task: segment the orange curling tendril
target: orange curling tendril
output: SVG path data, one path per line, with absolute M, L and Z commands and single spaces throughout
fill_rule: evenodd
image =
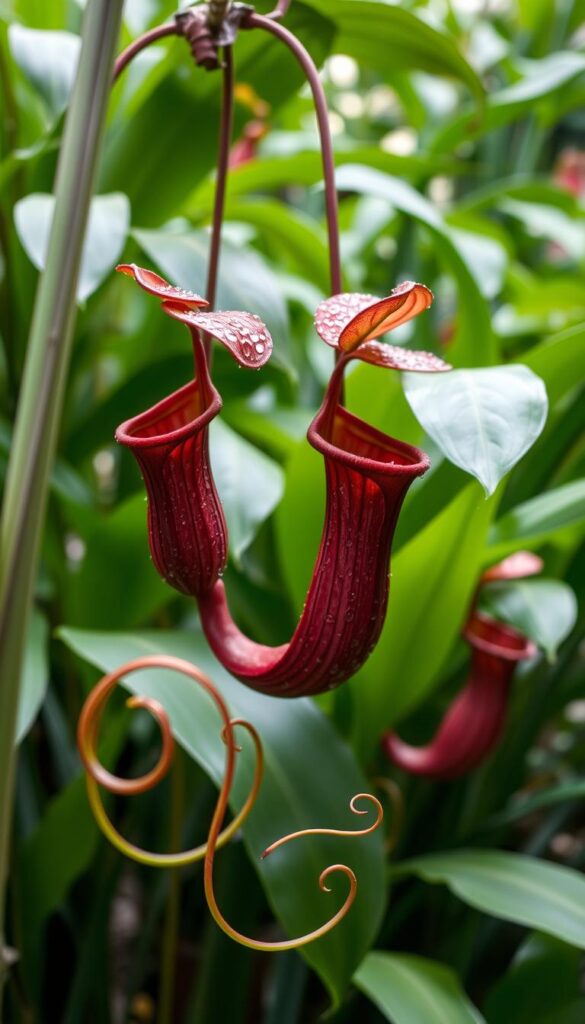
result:
M 150 712 L 160 727 L 162 739 L 162 750 L 157 764 L 146 774 L 137 779 L 123 779 L 107 771 L 99 761 L 97 755 L 97 739 L 102 716 L 108 698 L 122 676 L 141 669 L 155 667 L 172 669 L 188 676 L 201 685 L 212 697 L 223 719 L 222 740 L 236 752 L 242 750 L 234 742 L 233 727 L 239 725 L 247 729 L 252 738 L 256 753 L 256 766 L 251 790 L 242 808 L 218 838 L 217 846 L 223 846 L 232 838 L 249 814 L 255 802 L 261 783 L 263 772 L 263 754 L 260 739 L 254 727 L 242 719 L 231 720 L 225 703 L 209 679 L 193 665 L 174 656 L 143 656 L 128 663 L 102 679 L 87 698 L 81 713 L 78 729 L 78 743 L 81 757 L 87 772 L 86 782 L 89 802 L 99 827 L 111 843 L 121 852 L 137 862 L 156 867 L 182 867 L 204 859 L 206 844 L 178 853 L 157 853 L 145 850 L 130 842 L 119 833 L 107 815 L 99 790 L 100 785 L 110 792 L 125 795 L 136 795 L 152 788 L 165 777 L 171 766 L 174 748 L 174 741 L 168 716 L 160 703 L 153 698 L 134 696 L 127 700 L 127 706 L 144 708 Z
M 263 772 L 263 754 L 259 737 L 254 727 L 245 720 L 230 718 L 226 703 L 212 682 L 195 666 L 181 659 L 166 655 L 142 656 L 127 663 L 101 680 L 88 697 L 81 712 L 78 729 L 78 746 L 86 770 L 89 801 L 99 826 L 107 837 L 122 853 L 143 864 L 160 867 L 181 867 L 204 858 L 204 885 L 206 898 L 211 914 L 221 929 L 236 942 L 251 949 L 272 952 L 295 949 L 314 941 L 331 931 L 347 914 L 357 895 L 357 879 L 351 868 L 342 864 L 329 865 L 319 875 L 319 886 L 324 893 L 331 891 L 326 881 L 335 871 L 345 874 L 349 881 L 349 891 L 340 909 L 322 926 L 298 938 L 277 942 L 263 942 L 245 936 L 232 927 L 222 915 L 214 893 L 213 872 L 215 852 L 231 838 L 248 815 L 258 794 Z M 160 727 L 162 738 L 162 751 L 155 767 L 139 779 L 123 779 L 110 772 L 99 762 L 96 749 L 100 723 L 106 703 L 112 691 L 123 676 L 144 668 L 166 668 L 185 674 L 203 687 L 212 699 L 222 719 L 221 737 L 226 747 L 224 775 L 206 844 L 182 853 L 162 854 L 149 852 L 131 843 L 118 833 L 105 812 L 99 791 L 99 785 L 111 792 L 126 795 L 142 793 L 154 787 L 167 773 L 172 762 L 174 741 L 168 716 L 160 703 L 151 697 L 135 696 L 128 699 L 127 706 L 144 708 L 152 714 Z M 234 778 L 236 754 L 242 749 L 235 742 L 234 729 L 242 725 L 251 735 L 256 750 L 256 765 L 252 787 L 244 805 L 228 827 L 221 831 Z M 351 798 L 350 808 L 354 814 L 367 814 L 355 806 L 358 800 L 367 799 L 377 808 L 377 817 L 373 824 L 361 830 L 309 829 L 293 833 L 278 840 L 264 851 L 263 857 L 293 839 L 308 835 L 361 836 L 373 832 L 383 820 L 382 804 L 371 794 L 361 793 Z

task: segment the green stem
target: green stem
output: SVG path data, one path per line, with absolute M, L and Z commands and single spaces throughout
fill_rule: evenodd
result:
M 90 0 L 85 14 L 79 67 L 65 126 L 56 179 L 56 201 L 46 268 L 40 279 L 35 302 L 8 471 L 0 534 L 0 993 L 5 976 L 1 952 L 4 947 L 4 892 L 8 874 L 9 844 L 13 794 L 15 724 L 19 697 L 21 667 L 46 504 L 49 475 L 56 445 L 76 313 L 76 285 L 100 141 L 103 130 L 115 47 L 121 20 L 122 0 Z

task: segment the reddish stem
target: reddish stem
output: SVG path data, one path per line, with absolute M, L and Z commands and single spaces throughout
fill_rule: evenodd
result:
M 214 308 L 216 295 L 222 224 L 224 213 L 226 188 L 233 123 L 234 91 L 234 76 L 232 47 L 225 47 L 223 51 L 223 80 L 216 184 L 206 294 L 210 309 Z M 205 345 L 208 358 L 210 354 L 210 340 L 206 338 Z
M 158 26 L 145 33 L 128 46 L 119 56 L 116 61 L 114 66 L 113 81 L 115 83 L 120 75 L 131 61 L 145 48 L 162 38 L 173 35 L 180 35 L 180 31 L 176 23 L 172 22 Z
M 320 138 L 325 189 L 326 214 L 329 246 L 331 288 L 331 295 L 339 294 L 342 290 L 342 281 L 339 239 L 337 194 L 335 184 L 335 167 L 326 98 L 317 68 L 308 52 L 299 40 L 287 29 L 271 19 L 254 13 L 247 18 L 242 27 L 246 29 L 261 28 L 275 36 L 288 47 L 300 65 L 309 83 L 314 101 Z

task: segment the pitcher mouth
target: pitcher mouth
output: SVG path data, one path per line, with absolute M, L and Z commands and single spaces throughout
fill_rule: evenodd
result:
M 198 381 L 194 379 L 147 410 L 123 422 L 115 431 L 116 442 L 131 448 L 148 448 L 165 446 L 178 443 L 203 429 L 219 412 L 222 406 L 220 395 L 212 385 L 206 385 L 206 396 L 200 390 Z
M 324 455 L 355 469 L 390 476 L 400 476 L 413 479 L 424 474 L 430 466 L 430 459 L 422 450 L 396 439 L 372 426 L 340 405 L 336 406 L 334 413 L 323 404 L 308 428 L 307 438 L 312 447 Z
M 535 643 L 512 627 L 480 612 L 475 612 L 465 627 L 463 635 L 469 644 L 476 649 L 499 658 L 514 662 L 524 660 L 534 656 L 538 652 Z

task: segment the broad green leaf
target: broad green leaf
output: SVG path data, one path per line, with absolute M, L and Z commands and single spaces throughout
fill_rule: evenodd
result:
M 465 82 L 477 99 L 482 100 L 484 94 L 481 82 L 474 70 L 459 51 L 451 38 L 389 0 L 306 0 L 314 7 L 331 18 L 337 29 L 334 46 L 336 51 L 353 56 L 359 62 L 384 74 L 388 71 L 390 53 L 392 70 L 418 68 L 434 74 L 458 78 Z
M 526 367 L 519 364 L 471 370 L 459 370 L 443 375 L 423 375 L 408 373 L 404 375 L 405 394 L 415 414 L 429 435 L 449 460 L 478 479 L 488 495 L 492 494 L 500 481 L 532 446 L 544 427 L 548 406 L 546 392 L 542 381 Z
M 387 1020 L 395 1024 L 483 1024 L 484 1019 L 466 996 L 456 975 L 449 967 L 425 958 L 403 954 L 379 952 L 375 951 L 368 954 L 353 978 L 355 984 L 378 1008 Z
M 152 614 L 170 601 L 174 593 L 160 578 L 153 565 L 148 546 L 146 498 L 142 489 L 139 493 L 121 504 L 107 516 L 102 518 L 95 529 L 85 538 L 86 554 L 77 572 L 73 573 L 64 596 L 65 613 L 72 624 L 97 628 L 131 627 L 144 623 Z
M 430 201 L 405 182 L 374 169 L 352 164 L 341 167 L 337 174 L 337 184 L 339 188 L 385 199 L 400 212 L 412 218 L 430 232 L 443 260 L 455 278 L 459 292 L 459 320 L 456 339 L 450 349 L 449 359 L 457 364 L 477 365 L 496 361 L 496 353 L 489 307 L 483 297 L 481 288 L 473 267 L 468 266 L 465 247 L 461 248 L 458 239 L 458 232 L 446 224 L 440 212 Z
M 569 585 L 559 580 L 531 579 L 497 583 L 491 583 L 482 588 L 481 606 L 492 615 L 516 627 L 519 631 L 528 636 L 545 651 L 550 660 L 554 660 L 559 646 L 571 631 L 576 621 L 578 609 L 575 594 Z
M 16 732 L 16 744 L 20 743 L 26 735 L 34 721 L 43 702 L 49 680 L 48 643 L 48 627 L 45 618 L 37 611 L 33 609 L 28 632 L 22 674 Z
M 259 528 L 272 512 L 280 500 L 284 489 L 284 473 L 279 465 L 220 420 L 216 419 L 210 426 L 210 448 L 214 477 L 227 520 L 230 549 L 237 562 L 253 540 Z
M 570 526 L 581 526 L 585 521 L 585 480 L 577 480 L 537 496 L 515 507 L 499 519 L 493 526 L 489 535 L 489 564 L 517 550 L 539 546 L 560 530 Z
M 523 61 L 521 67 L 524 76 L 513 84 L 491 94 L 488 99 L 483 118 L 479 119 L 473 108 L 439 130 L 433 144 L 433 150 L 450 152 L 461 141 L 481 135 L 518 118 L 527 111 L 534 112 L 540 104 L 554 100 L 564 88 L 585 71 L 585 54 L 569 51 L 552 53 L 541 60 Z
M 473 907 L 493 916 L 539 930 L 580 948 L 585 948 L 585 878 L 575 870 L 519 854 L 489 850 L 462 850 L 429 855 L 408 861 L 396 869 L 396 874 L 416 874 L 427 882 L 445 884 L 461 899 Z
M 288 155 L 272 155 L 262 153 L 254 160 L 231 169 L 228 181 L 228 196 L 232 199 L 254 192 L 276 191 L 293 185 L 310 186 L 322 180 L 323 174 L 322 159 L 315 139 L 315 147 Z M 419 180 L 433 174 L 444 173 L 454 174 L 462 171 L 463 165 L 455 161 L 446 162 L 445 158 L 436 157 L 430 163 L 425 155 L 401 156 L 387 153 L 376 147 L 356 146 L 347 150 L 336 147 L 334 157 L 337 168 L 349 163 L 373 167 L 401 178 Z M 197 188 L 190 199 L 188 210 L 199 217 L 202 211 L 209 211 L 213 203 L 214 180 L 209 178 Z
M 459 492 L 453 500 L 392 559 L 390 595 L 386 622 L 377 646 L 364 667 L 350 684 L 355 703 L 357 741 L 370 749 L 376 745 L 383 730 L 393 725 L 421 700 L 439 681 L 439 672 L 446 660 L 466 617 L 477 582 L 486 534 L 494 508 L 495 499 L 484 500 L 478 485 L 474 482 Z
M 12 24 L 9 28 L 9 42 L 13 58 L 25 76 L 43 99 L 51 116 L 56 119 L 66 108 L 75 76 L 81 43 L 80 37 L 65 31 L 50 31 L 27 28 L 18 24 Z
M 503 1024 L 543 1024 L 550 1014 L 552 1019 L 562 1024 L 563 1017 L 558 1015 L 568 1003 L 580 996 L 579 980 L 581 957 L 580 951 L 552 937 L 536 933 L 531 936 L 520 948 L 507 972 L 489 992 L 485 1007 L 488 1020 Z
M 122 192 L 108 195 L 95 196 L 91 202 L 87 229 L 83 250 L 77 290 L 78 301 L 83 302 L 96 291 L 118 262 L 126 241 L 130 223 L 130 206 L 127 198 Z M 36 193 L 28 195 L 17 203 L 14 212 L 15 225 L 21 243 L 31 261 L 38 270 L 45 269 L 48 243 L 54 208 L 54 196 Z
M 213 657 L 205 640 L 199 632 L 97 633 L 65 628 L 59 633 L 70 648 L 105 672 L 143 654 L 169 653 L 197 664 L 219 687 L 234 715 L 245 718 L 257 727 L 265 749 L 266 771 L 259 799 L 243 828 L 245 844 L 273 907 L 288 934 L 301 935 L 321 923 L 336 910 L 345 895 L 344 880 L 331 879 L 331 896 L 318 895 L 318 875 L 324 867 L 335 862 L 350 864 L 358 878 L 358 896 L 349 916 L 329 935 L 303 949 L 303 955 L 323 980 L 337 1003 L 356 968 L 374 940 L 383 913 L 384 895 L 383 837 L 377 833 L 363 839 L 310 837 L 294 842 L 262 861 L 259 855 L 271 841 L 294 830 L 314 826 L 354 827 L 347 805 L 352 795 L 369 787 L 349 749 L 311 700 L 283 700 L 255 693 L 231 678 Z M 151 670 L 130 676 L 126 684 L 130 690 L 157 698 L 168 712 L 175 738 L 217 784 L 223 776 L 225 749 L 220 738 L 216 712 L 202 690 L 178 674 L 160 670 Z M 231 806 L 240 807 L 250 786 L 253 762 L 252 748 L 245 737 Z
M 221 252 L 219 284 L 216 305 L 218 309 L 239 310 L 256 313 L 267 325 L 273 336 L 277 353 L 287 347 L 288 318 L 285 305 L 280 293 L 276 278 L 269 266 L 258 253 L 248 248 L 238 248 L 224 241 Z M 136 230 L 133 236 L 152 262 L 171 283 L 205 294 L 210 239 L 207 232 L 161 231 Z
M 226 215 L 229 219 L 238 220 L 254 225 L 267 242 L 275 244 L 281 259 L 286 263 L 292 259 L 294 270 L 300 272 L 326 294 L 329 288 L 329 269 L 328 250 L 325 235 L 320 226 L 299 210 L 295 210 L 275 200 L 264 199 L 249 201 L 231 201 L 227 204 Z

